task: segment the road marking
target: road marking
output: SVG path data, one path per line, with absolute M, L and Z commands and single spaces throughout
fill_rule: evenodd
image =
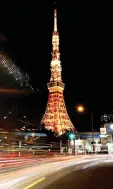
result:
M 41 182 L 46 178 L 44 177 L 35 182 L 31 184 L 26 187 L 24 187 L 24 189 L 28 189 Z

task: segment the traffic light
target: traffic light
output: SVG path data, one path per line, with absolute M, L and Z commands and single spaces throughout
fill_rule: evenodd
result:
M 69 133 L 68 137 L 69 135 L 69 139 L 74 140 L 75 138 L 75 133 Z

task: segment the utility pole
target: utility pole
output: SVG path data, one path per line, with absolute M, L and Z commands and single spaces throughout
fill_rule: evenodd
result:
M 93 117 L 93 113 L 91 111 L 91 121 L 92 133 L 93 145 L 92 143 L 93 149 L 93 153 L 95 151 L 94 144 L 94 128 L 93 124 L 94 126 Z
M 93 116 L 93 112 L 91 110 L 91 119 L 90 117 L 91 121 L 91 125 L 92 135 L 93 143 L 92 141 L 93 145 L 92 143 L 93 151 L 95 151 L 94 142 L 94 128 L 93 124 L 94 126 Z M 77 108 L 77 111 L 80 112 L 84 112 L 85 110 L 84 106 L 83 105 L 79 105 Z
M 62 140 L 60 140 L 60 155 L 62 152 Z
M 76 142 L 74 138 L 74 155 L 76 155 Z
M 69 145 L 70 141 L 68 139 L 67 144 L 68 154 L 69 156 L 69 151 L 70 143 Z

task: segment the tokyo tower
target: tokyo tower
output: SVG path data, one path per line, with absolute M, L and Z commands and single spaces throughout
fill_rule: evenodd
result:
M 61 71 L 62 71 L 60 58 L 59 47 L 59 34 L 57 30 L 57 11 L 55 8 L 54 13 L 54 30 L 52 36 L 52 60 L 50 65 L 51 67 L 51 73 L 50 82 L 47 84 L 49 92 L 48 101 L 44 116 L 43 117 L 41 121 L 41 124 L 45 126 L 46 129 L 51 130 L 57 134 L 57 135 L 61 135 L 67 131 L 76 131 L 68 115 L 65 104 L 63 93 L 64 87 L 64 83 L 62 82 Z

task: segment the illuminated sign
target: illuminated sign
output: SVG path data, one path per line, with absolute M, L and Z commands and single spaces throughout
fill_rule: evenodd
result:
M 106 128 L 100 128 L 100 131 L 101 135 L 107 134 L 106 133 Z

